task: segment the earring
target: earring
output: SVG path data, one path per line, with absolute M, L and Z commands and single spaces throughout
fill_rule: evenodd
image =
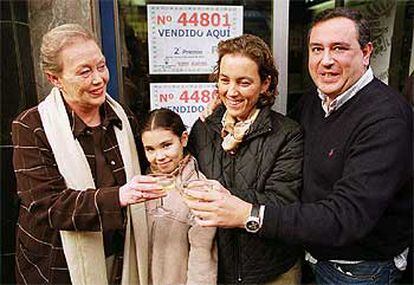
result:
M 58 85 L 56 86 L 60 92 L 64 93 L 64 87 L 62 85 Z

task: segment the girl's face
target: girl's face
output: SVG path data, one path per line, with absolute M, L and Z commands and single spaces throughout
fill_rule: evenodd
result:
M 147 158 L 150 163 L 152 169 L 156 169 L 158 171 L 162 173 L 171 173 L 178 167 L 179 163 L 183 157 L 183 152 L 184 148 L 187 144 L 188 138 L 188 133 L 184 131 L 181 137 L 180 137 L 175 134 L 170 130 L 160 128 L 148 131 L 144 131 L 141 136 Z

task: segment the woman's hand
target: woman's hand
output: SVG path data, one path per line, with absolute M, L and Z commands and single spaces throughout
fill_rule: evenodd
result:
M 200 120 L 203 122 L 205 121 L 207 117 L 211 115 L 217 107 L 218 107 L 223 103 L 218 95 L 217 97 L 213 99 L 199 115 Z
M 146 201 L 160 198 L 166 196 L 166 194 L 157 182 L 155 178 L 147 176 L 137 175 L 124 185 L 120 187 L 119 192 L 119 197 L 120 205 L 123 207 L 128 205 Z
M 185 193 L 194 198 L 185 200 L 195 217 L 197 223 L 202 226 L 211 226 L 227 228 L 244 228 L 245 222 L 250 214 L 252 205 L 233 195 L 217 181 L 213 180 L 208 180 L 213 186 L 213 190 L 209 191 L 193 189 L 186 189 Z

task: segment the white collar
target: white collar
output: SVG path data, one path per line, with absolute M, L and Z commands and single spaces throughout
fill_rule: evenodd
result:
M 348 89 L 338 96 L 327 105 L 326 102 L 328 96 L 323 93 L 318 88 L 318 95 L 322 101 L 322 108 L 325 113 L 325 117 L 327 117 L 333 112 L 338 109 L 355 95 L 359 91 L 374 79 L 373 71 L 370 66 L 365 73 L 361 77 L 357 82 Z

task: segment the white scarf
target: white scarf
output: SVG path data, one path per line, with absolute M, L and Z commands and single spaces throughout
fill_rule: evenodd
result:
M 64 103 L 59 91 L 55 86 L 44 101 L 40 103 L 38 108 L 46 136 L 51 146 L 59 170 L 65 181 L 67 187 L 81 191 L 90 188 L 96 188 L 89 165 L 80 143 L 74 138 Z M 65 256 L 68 266 L 72 283 L 76 285 L 101 284 L 108 284 L 106 269 L 102 232 L 78 231 L 60 231 Z M 124 251 L 124 261 L 122 279 L 122 284 L 137 284 L 146 285 L 148 276 L 148 241 L 146 217 L 144 203 L 128 206 L 127 217 L 127 224 Z M 137 150 L 128 119 L 122 107 L 108 95 L 106 95 L 107 101 L 122 122 L 122 131 L 115 126 L 115 133 L 124 165 L 127 181 L 140 172 Z M 140 245 L 137 253 L 135 244 Z

